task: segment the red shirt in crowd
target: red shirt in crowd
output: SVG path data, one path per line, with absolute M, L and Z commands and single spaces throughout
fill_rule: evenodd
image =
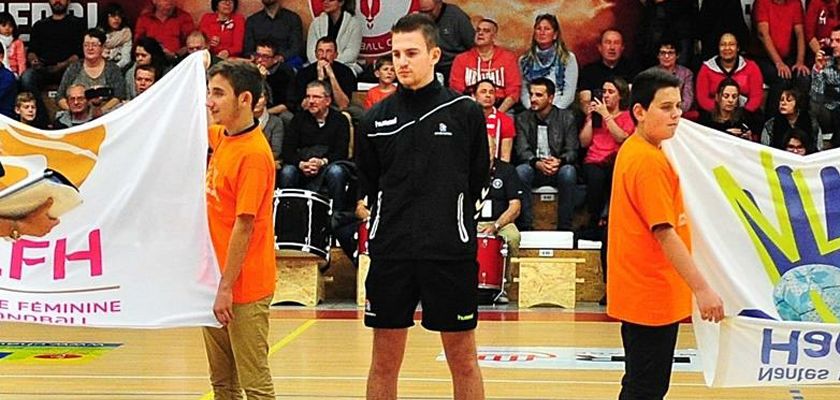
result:
M 479 57 L 477 48 L 473 48 L 455 57 L 451 68 L 449 84 L 450 88 L 460 93 L 464 93 L 466 89 L 484 79 L 490 79 L 496 86 L 496 99 L 503 100 L 507 97 L 513 97 L 515 101 L 519 99 L 521 88 L 521 76 L 516 55 L 512 52 L 496 45 L 492 59 L 485 61 Z
M 792 38 L 795 25 L 803 25 L 803 18 L 804 20 L 802 5 L 799 0 L 788 0 L 783 4 L 777 4 L 770 0 L 756 0 L 754 4 L 754 19 L 756 24 L 763 23 L 768 23 L 771 39 L 780 57 L 784 59 L 788 57 L 795 50 L 792 46 Z
M 238 13 L 233 13 L 227 21 L 220 21 L 217 14 L 211 12 L 203 15 L 200 20 L 199 25 L 199 29 L 208 39 L 208 43 L 212 42 L 213 37 L 219 37 L 219 44 L 215 46 L 208 46 L 211 53 L 216 55 L 222 51 L 227 50 L 230 56 L 237 57 L 241 55 L 244 43 L 245 23 L 245 17 Z
M 836 0 L 811 0 L 807 9 L 804 24 L 806 46 L 813 37 L 822 42 L 820 47 L 828 47 L 827 39 L 829 39 L 831 31 L 834 27 L 840 25 L 840 19 L 838 19 L 837 10 L 838 6 Z
M 154 12 L 150 10 L 143 13 L 138 17 L 134 36 L 135 41 L 144 36 L 156 39 L 162 45 L 165 50 L 174 53 L 184 47 L 187 36 L 194 30 L 194 23 L 190 14 L 187 13 L 179 8 L 175 8 L 172 16 L 162 21 L 155 16 Z
M 497 144 L 495 157 L 500 158 L 501 156 L 501 141 L 504 139 L 513 139 L 516 135 L 514 119 L 505 113 L 498 112 L 496 108 L 493 108 L 493 112 L 486 116 L 486 126 L 488 137 L 493 138 Z
M 757 111 L 763 103 L 763 78 L 759 66 L 754 62 L 739 55 L 737 64 L 732 73 L 727 75 L 716 62 L 717 56 L 705 61 L 698 73 L 695 94 L 696 102 L 701 109 L 711 113 L 715 108 L 715 97 L 718 85 L 728 76 L 737 82 L 740 88 L 741 96 L 746 98 L 744 108 L 751 112 Z

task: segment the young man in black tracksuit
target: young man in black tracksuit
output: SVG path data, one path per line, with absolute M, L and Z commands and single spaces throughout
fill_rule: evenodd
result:
M 489 171 L 489 157 L 485 121 L 481 110 L 473 100 L 442 87 L 434 78 L 434 67 L 440 57 L 437 30 L 432 20 L 421 14 L 411 14 L 400 19 L 393 27 L 392 54 L 400 85 L 399 91 L 372 108 L 362 122 L 357 159 L 362 179 L 363 192 L 370 201 L 372 210 L 369 244 L 371 264 L 366 286 L 365 324 L 374 328 L 372 364 L 367 384 L 367 399 L 396 399 L 398 374 L 404 353 L 408 327 L 413 326 L 413 315 L 419 300 L 423 305 L 423 327 L 440 332 L 453 380 L 455 399 L 484 399 L 483 384 L 477 362 L 474 329 L 477 324 L 477 282 L 475 205 L 487 183 Z

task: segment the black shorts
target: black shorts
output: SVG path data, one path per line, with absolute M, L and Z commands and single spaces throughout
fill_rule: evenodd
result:
M 369 327 L 394 329 L 414 326 L 413 318 L 418 302 L 422 303 L 422 326 L 432 331 L 453 332 L 470 330 L 476 328 L 478 315 L 477 310 L 478 289 L 477 274 L 478 267 L 476 260 L 464 261 L 377 261 L 372 259 L 365 285 L 366 290 L 365 325 Z

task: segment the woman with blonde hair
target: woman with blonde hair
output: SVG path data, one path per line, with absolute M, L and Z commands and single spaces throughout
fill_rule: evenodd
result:
M 338 54 L 336 60 L 351 68 L 357 76 L 362 70 L 357 61 L 361 47 L 363 33 L 362 29 L 363 25 L 361 18 L 355 16 L 355 0 L 323 0 L 323 12 L 314 19 L 309 27 L 307 38 L 307 55 L 309 62 L 313 63 L 317 61 L 315 53 L 315 44 L 320 37 L 328 36 L 335 40 Z
M 574 100 L 578 77 L 578 65 L 575 55 L 566 46 L 562 38 L 562 32 L 557 18 L 551 14 L 540 14 L 535 20 L 533 34 L 530 48 L 519 60 L 520 68 L 522 75 L 522 90 L 521 99 L 522 105 L 526 108 L 530 108 L 529 89 L 530 83 L 538 78 L 547 78 L 555 84 L 556 92 L 553 103 L 557 108 L 565 109 L 569 107 Z

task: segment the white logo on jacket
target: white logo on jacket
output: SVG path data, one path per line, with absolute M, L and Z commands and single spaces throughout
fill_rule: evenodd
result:
M 439 126 L 439 131 L 435 132 L 434 131 L 434 135 L 441 136 L 451 136 L 452 132 L 447 131 L 448 127 L 445 123 L 440 123 Z
M 375 121 L 375 127 L 378 128 L 386 127 L 396 125 L 398 121 L 396 116 L 394 118 L 386 120 L 380 121 Z

